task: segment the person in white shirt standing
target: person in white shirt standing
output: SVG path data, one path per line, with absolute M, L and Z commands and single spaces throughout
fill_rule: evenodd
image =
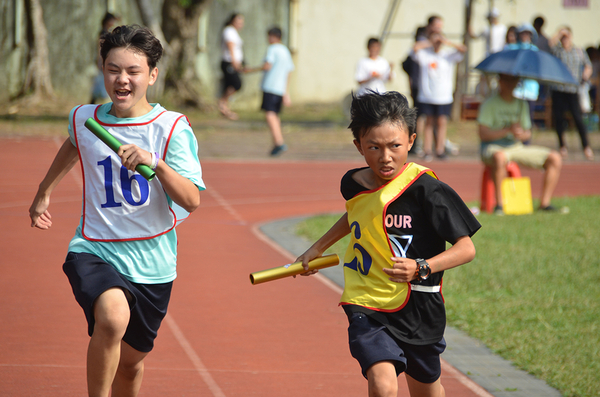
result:
M 385 83 L 392 80 L 393 76 L 393 65 L 379 55 L 381 50 L 381 44 L 378 38 L 369 38 L 367 48 L 369 53 L 368 57 L 361 58 L 356 67 L 355 78 L 359 85 L 359 88 L 356 94 L 358 96 L 362 95 L 370 91 L 374 91 L 380 93 L 386 93 Z
M 492 8 L 488 14 L 487 17 L 489 24 L 480 34 L 476 35 L 472 33 L 470 25 L 469 28 L 469 34 L 471 38 L 484 38 L 486 47 L 486 57 L 494 53 L 502 51 L 506 42 L 507 27 L 499 22 L 500 13 L 497 8 Z
M 437 129 L 435 152 L 438 158 L 442 159 L 446 157 L 445 148 L 446 140 L 447 120 L 450 115 L 453 101 L 453 80 L 455 65 L 463 59 L 466 48 L 463 44 L 457 44 L 449 41 L 440 33 L 432 32 L 426 40 L 416 42 L 413 48 L 413 57 L 420 67 L 419 90 L 417 100 L 422 112 L 426 115 L 423 143 L 423 148 L 426 161 L 430 161 L 432 157 L 432 149 L 434 138 L 434 125 Z M 444 49 L 443 46 L 448 46 L 454 49 Z
M 488 15 L 488 19 L 490 24 L 489 28 L 485 29 L 482 35 L 486 38 L 486 51 L 487 55 L 502 51 L 505 44 L 507 28 L 505 25 L 500 23 L 499 20 L 500 13 L 497 8 L 493 8 Z
M 238 120 L 238 115 L 230 110 L 228 102 L 230 97 L 241 88 L 242 84 L 240 74 L 243 70 L 243 41 L 238 32 L 244 27 L 244 15 L 233 13 L 226 23 L 222 35 L 222 57 L 221 68 L 223 72 L 223 88 L 222 95 L 218 102 L 219 111 L 226 117 L 232 120 Z

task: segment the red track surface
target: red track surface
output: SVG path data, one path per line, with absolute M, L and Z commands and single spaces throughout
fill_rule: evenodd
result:
M 339 179 L 346 170 L 360 164 L 337 162 L 232 162 L 202 161 L 208 191 L 203 193 L 201 208 L 180 226 L 179 277 L 176 281 L 168 316 L 160 330 L 155 349 L 148 357 L 141 396 L 366 396 L 367 385 L 348 349 L 345 314 L 337 306 L 339 294 L 315 277 L 290 279 L 252 286 L 247 278 L 251 272 L 288 263 L 291 259 L 257 236 L 256 225 L 278 219 L 318 213 L 343 211 L 343 201 L 338 192 Z M 81 180 L 79 166 L 63 180 L 53 195 L 50 210 L 55 224 L 50 232 L 30 228 L 27 210 L 36 190 L 60 144 L 60 140 L 18 139 L 1 139 L 0 147 L 0 269 L 0 396 L 80 396 L 85 394 L 85 358 L 88 340 L 84 315 L 72 296 L 68 282 L 61 269 L 67 246 L 79 221 L 81 201 Z M 466 201 L 478 199 L 481 165 L 472 161 L 432 164 L 438 176 L 456 189 Z M 599 194 L 600 164 L 571 164 L 566 166 L 556 195 Z M 449 366 L 444 366 L 443 381 L 449 396 L 485 396 L 465 386 L 465 377 Z M 539 190 L 538 176 L 532 179 L 534 194 Z M 400 376 L 401 395 L 408 395 L 404 381 Z

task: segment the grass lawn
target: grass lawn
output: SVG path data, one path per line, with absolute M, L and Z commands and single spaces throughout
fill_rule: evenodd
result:
M 476 259 L 469 264 L 446 272 L 444 280 L 444 291 L 449 323 L 483 342 L 493 351 L 561 391 L 566 396 L 598 396 L 600 386 L 600 239 L 598 226 L 600 222 L 600 197 L 580 197 L 576 198 L 557 198 L 552 201 L 556 206 L 568 206 L 571 212 L 567 215 L 538 213 L 532 215 L 499 217 L 482 213 L 478 218 L 483 227 L 473 238 L 477 251 Z M 315 241 L 340 217 L 334 215 L 311 218 L 298 225 L 298 233 Z M 334 245 L 330 251 L 343 255 L 348 239 Z

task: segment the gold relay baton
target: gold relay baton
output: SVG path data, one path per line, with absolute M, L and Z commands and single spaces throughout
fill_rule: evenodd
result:
M 305 270 L 301 262 L 298 262 L 282 266 L 256 272 L 250 274 L 250 280 L 253 285 L 301 274 L 308 271 L 321 269 L 337 265 L 339 262 L 339 258 L 337 254 L 331 254 L 314 259 L 308 263 L 309 269 Z

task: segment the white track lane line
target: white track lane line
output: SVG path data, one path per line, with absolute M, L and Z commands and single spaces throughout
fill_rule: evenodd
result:
M 221 206 L 237 221 L 242 225 L 246 225 L 246 222 L 240 214 L 229 204 L 227 200 L 226 200 L 212 187 L 206 190 L 208 194 L 212 196 L 217 202 Z
M 214 397 L 225 397 L 225 395 L 207 369 L 191 345 L 182 332 L 173 318 L 169 315 L 166 315 L 165 321 L 178 342 L 194 366 L 200 376 L 208 387 Z
M 225 395 L 207 369 L 196 352 L 183 333 L 171 315 L 168 314 L 165 318 L 166 323 L 171 330 L 180 345 L 209 389 L 212 393 L 214 397 L 225 397 Z M 221 206 L 237 221 L 244 226 L 246 223 L 241 214 L 234 209 L 214 188 L 207 189 L 207 191 L 217 202 Z

